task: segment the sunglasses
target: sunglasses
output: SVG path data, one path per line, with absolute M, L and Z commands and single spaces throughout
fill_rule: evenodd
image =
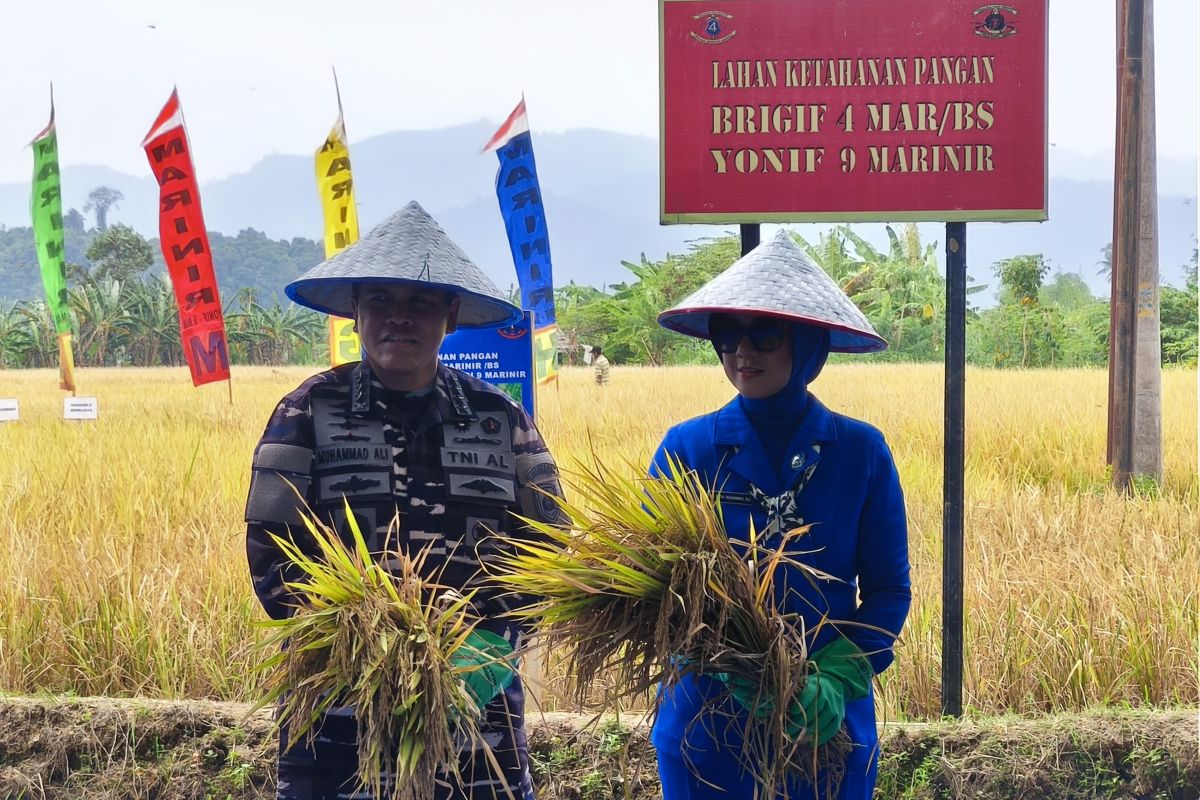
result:
M 769 317 L 757 318 L 747 326 L 728 316 L 712 315 L 708 323 L 709 337 L 718 354 L 730 354 L 736 352 L 743 339 L 748 337 L 753 347 L 760 352 L 771 352 L 782 346 L 789 329 L 786 321 Z

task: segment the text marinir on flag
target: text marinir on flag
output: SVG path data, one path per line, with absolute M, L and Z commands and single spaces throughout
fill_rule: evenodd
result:
M 160 226 L 163 230 L 163 246 L 172 277 L 178 274 L 180 281 L 177 285 L 181 327 L 190 327 L 223 320 L 217 286 L 211 275 L 211 259 L 190 160 L 186 150 L 182 128 L 176 128 L 171 134 L 149 148 L 152 162 L 161 189 L 160 208 Z M 209 261 L 209 277 L 204 274 L 202 259 Z
M 500 164 L 496 180 L 498 199 L 508 235 L 522 297 L 522 307 L 533 312 L 538 326 L 554 324 L 556 318 L 553 288 L 552 260 L 546 219 L 530 134 L 526 132 L 518 135 L 497 151 Z
M 222 309 L 195 176 L 177 94 L 173 92 L 143 143 L 153 173 L 160 187 L 160 243 L 178 306 L 181 344 L 195 385 L 229 379 L 229 355 Z
M 53 102 L 51 97 L 50 124 L 31 142 L 34 153 L 34 171 L 31 201 L 31 211 L 35 245 L 48 306 L 57 336 L 59 359 L 59 387 L 74 392 L 75 386 L 71 320 L 65 254 L 65 234 L 63 222 L 61 180 Z
M 343 117 L 339 99 L 339 114 L 323 144 L 316 150 L 314 160 L 316 181 L 324 219 L 324 242 L 326 259 L 331 258 L 356 242 L 359 236 L 359 230 L 350 158 Z M 330 315 L 327 328 L 331 367 L 357 360 L 361 357 L 361 343 L 353 328 L 353 321 Z

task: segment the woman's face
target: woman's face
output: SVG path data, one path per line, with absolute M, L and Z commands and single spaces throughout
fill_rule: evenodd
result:
M 751 399 L 764 399 L 778 393 L 789 383 L 792 370 L 792 349 L 790 332 L 784 322 L 751 314 L 731 315 L 714 315 L 710 323 L 710 335 L 720 351 L 729 350 L 737 339 L 736 349 L 731 352 L 721 352 L 721 360 L 726 376 L 741 396 Z M 764 330 L 782 325 L 781 335 L 773 336 L 774 330 Z M 755 340 L 767 347 L 779 343 L 772 349 L 757 349 Z M 739 326 L 743 334 L 738 336 Z

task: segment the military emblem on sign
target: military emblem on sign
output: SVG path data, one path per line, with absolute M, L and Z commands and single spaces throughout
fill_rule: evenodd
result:
M 975 33 L 980 36 L 993 39 L 1003 38 L 1013 35 L 1017 32 L 1016 26 L 1011 22 L 1010 17 L 1017 17 L 1018 11 L 1011 6 L 996 4 L 981 6 L 972 13 L 975 18 Z
M 494 417 L 485 417 L 481 422 L 481 426 L 485 433 L 492 434 L 494 435 L 500 431 L 502 426 L 499 420 Z
M 509 340 L 516 340 L 525 336 L 528 331 L 527 327 L 520 325 L 515 326 L 498 328 L 497 333 L 503 338 Z
M 736 31 L 732 29 L 730 22 L 734 15 L 720 11 L 708 11 L 694 16 L 698 29 L 689 32 L 691 37 L 695 40 L 707 44 L 720 44 L 729 40 L 735 35 Z

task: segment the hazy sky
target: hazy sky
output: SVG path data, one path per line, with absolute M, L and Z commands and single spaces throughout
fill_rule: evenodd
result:
M 658 124 L 657 1 L 616 0 L 590 5 L 563 0 L 412 2 L 315 2 L 311 0 L 212 0 L 172 3 L 144 0 L 62 0 L 40 3 L 0 0 L 0 182 L 28 181 L 33 156 L 23 147 L 47 122 L 49 82 L 54 81 L 62 162 L 104 164 L 135 175 L 150 174 L 139 143 L 174 85 L 178 85 L 188 123 L 198 175 L 203 182 L 245 170 L 267 153 L 310 153 L 323 139 L 336 113 L 330 65 L 337 66 L 351 142 L 395 129 L 432 128 L 481 119 L 502 120 L 525 91 L 535 132 L 592 127 L 656 137 Z M 1114 125 L 1115 0 L 1050 0 L 1050 141 L 1062 149 L 1095 153 L 1111 150 Z M 1197 0 L 1155 0 L 1159 157 L 1195 158 L 1197 150 Z

